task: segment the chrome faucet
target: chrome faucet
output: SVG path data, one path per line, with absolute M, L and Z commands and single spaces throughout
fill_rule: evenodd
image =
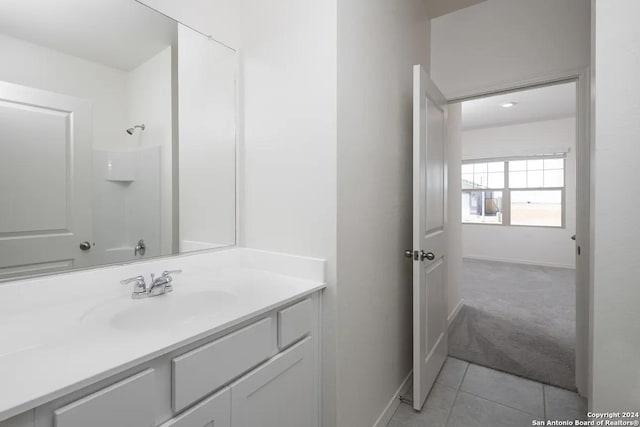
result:
M 183 272 L 179 269 L 177 270 L 167 271 L 163 271 L 159 277 L 155 278 L 155 274 L 151 274 L 151 285 L 147 288 L 144 277 L 142 276 L 138 276 L 120 281 L 123 284 L 134 283 L 134 289 L 132 295 L 132 299 L 138 299 L 163 295 L 173 291 L 173 287 L 171 283 L 173 279 L 172 275 Z
M 171 283 L 173 279 L 171 275 L 180 273 L 183 271 L 179 269 L 177 270 L 167 271 L 163 271 L 159 278 L 154 278 L 155 274 L 151 274 L 151 284 L 149 288 L 147 293 L 151 296 L 155 296 L 164 294 L 173 291 L 173 287 Z
M 147 290 L 145 281 L 144 276 L 141 275 L 127 279 L 121 281 L 121 284 L 125 284 L 134 283 L 134 287 L 132 295 L 132 298 L 135 299 L 143 298 L 147 296 Z

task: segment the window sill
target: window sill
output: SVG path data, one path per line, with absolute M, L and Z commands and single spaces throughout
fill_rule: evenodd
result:
M 471 222 L 462 222 L 462 226 L 463 225 L 496 226 L 510 227 L 519 228 L 538 228 L 553 229 L 557 229 L 561 230 L 566 229 L 566 226 L 556 226 L 534 225 L 527 225 L 511 224 L 509 225 L 505 224 L 493 223 Z

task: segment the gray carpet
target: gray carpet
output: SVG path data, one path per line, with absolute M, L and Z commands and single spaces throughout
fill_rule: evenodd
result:
M 575 391 L 574 363 L 575 345 L 575 287 L 574 270 L 470 260 L 465 260 L 462 293 L 465 304 L 449 329 L 449 354 L 454 357 L 544 383 Z

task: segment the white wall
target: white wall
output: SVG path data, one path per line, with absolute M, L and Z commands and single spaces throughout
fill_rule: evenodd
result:
M 323 418 L 326 426 L 335 425 L 335 365 L 336 353 L 335 334 L 337 285 L 336 280 L 336 48 L 336 2 L 305 0 L 281 0 L 277 1 L 243 0 L 241 4 L 241 99 L 243 115 L 242 135 L 240 228 L 242 246 L 320 257 L 328 260 L 328 289 L 324 292 L 322 377 L 323 385 Z
M 236 243 L 236 134 L 236 95 L 235 86 L 237 59 L 235 52 L 181 25 L 178 32 L 179 140 L 179 235 L 181 251 L 219 247 Z
M 640 298 L 638 250 L 640 231 L 637 214 L 640 208 L 636 190 L 640 147 L 637 140 L 640 133 L 640 83 L 637 77 L 640 67 L 640 28 L 637 24 L 637 18 L 640 14 L 640 3 L 635 0 L 603 0 L 594 2 L 595 33 L 594 42 L 595 56 L 593 81 L 595 85 L 594 150 L 592 183 L 594 192 L 592 204 L 594 234 L 593 255 L 593 356 L 592 361 L 593 375 L 591 408 L 597 411 L 623 411 L 640 406 L 640 333 Z
M 418 0 L 396 2 L 363 0 L 338 2 L 338 297 L 338 426 L 369 427 L 374 425 L 389 402 L 396 406 L 398 401 L 392 398 L 412 368 L 412 262 L 403 257 L 403 252 L 412 246 L 412 68 L 414 64 L 428 65 L 428 23 L 425 2 Z
M 561 71 L 587 67 L 589 63 L 589 41 L 590 9 L 589 0 L 552 0 L 542 1 L 520 0 L 488 0 L 474 6 L 434 19 L 432 23 L 432 76 L 435 82 L 449 99 L 485 91 L 492 87 L 544 76 Z
M 569 268 L 575 268 L 575 245 L 570 236 L 575 235 L 576 213 L 576 157 L 575 118 L 563 119 L 465 131 L 462 134 L 462 156 L 464 160 L 567 152 L 566 163 L 566 228 L 548 228 L 520 226 L 516 227 L 475 224 L 463 224 L 462 239 L 463 257 Z
M 14 38 L 0 35 L 0 52 L 2 52 L 2 65 L 0 69 L 0 80 L 86 99 L 92 101 L 94 147 L 108 147 L 126 142 L 124 131 L 127 127 L 125 100 L 127 96 L 125 87 L 126 73 L 121 71 Z
M 335 256 L 335 223 L 336 99 L 335 6 L 307 1 L 285 0 L 267 3 L 257 0 L 244 0 L 242 12 L 243 24 L 242 54 L 244 133 L 244 205 L 241 213 L 244 245 L 314 256 Z

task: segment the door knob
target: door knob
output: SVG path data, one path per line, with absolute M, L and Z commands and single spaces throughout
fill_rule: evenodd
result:
M 435 259 L 435 255 L 431 252 L 429 252 L 421 251 L 420 255 L 420 259 L 421 261 L 425 259 L 431 261 Z
M 407 258 L 413 258 L 414 256 L 414 251 L 412 250 L 405 250 L 404 252 L 404 256 Z
M 576 239 L 576 234 L 575 234 L 571 236 L 571 239 L 575 241 Z
M 83 251 L 87 251 L 91 249 L 91 243 L 87 241 L 80 243 L 79 248 Z
M 143 239 L 140 239 L 134 249 L 134 256 L 136 256 L 139 254 L 142 256 L 144 256 L 146 252 L 146 245 Z

